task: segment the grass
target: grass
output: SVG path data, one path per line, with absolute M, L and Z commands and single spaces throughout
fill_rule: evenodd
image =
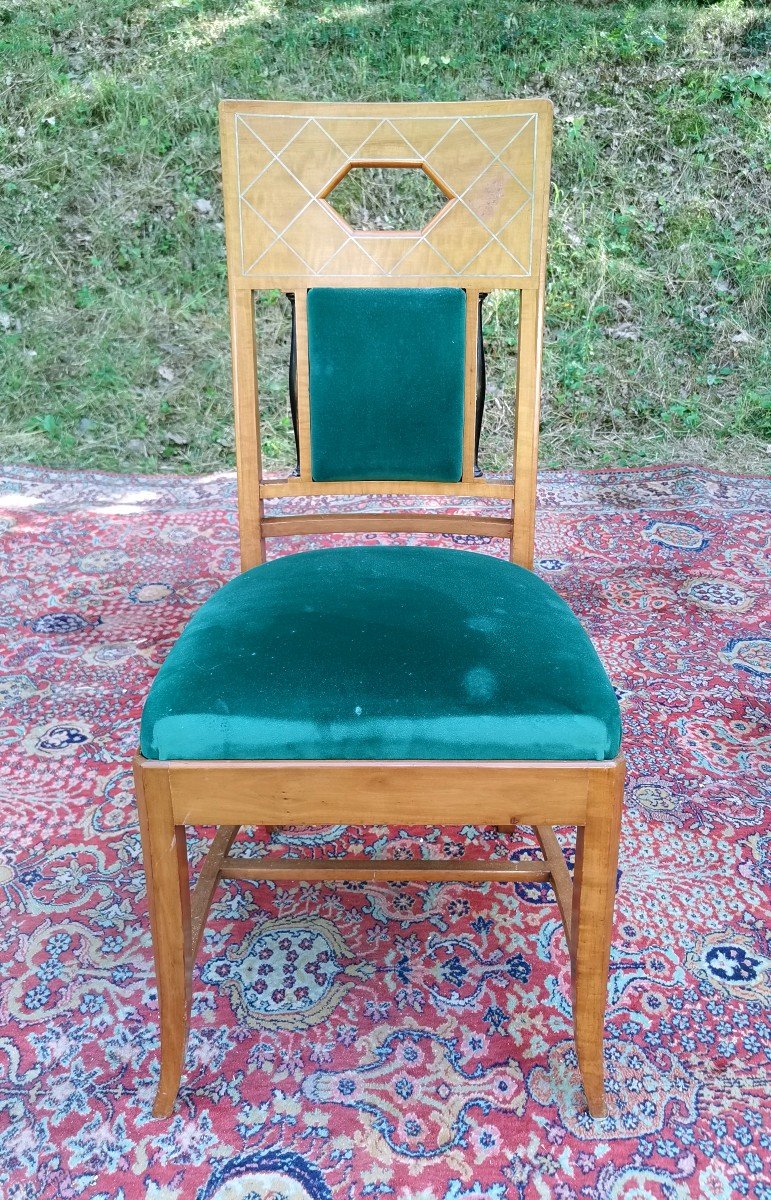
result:
M 546 94 L 557 104 L 542 446 L 543 465 L 593 465 L 692 460 L 739 471 L 764 471 L 771 460 L 771 350 L 768 337 L 771 217 L 771 11 L 735 0 L 718 3 L 523 3 L 500 0 L 248 0 L 92 0 L 3 2 L 0 14 L 0 459 L 133 470 L 209 471 L 231 465 L 233 452 L 216 109 L 221 96 L 335 99 L 444 100 Z M 484 459 L 489 467 L 505 462 L 514 338 L 512 298 L 495 294 L 485 303 L 491 386 Z M 260 329 L 266 349 L 264 453 L 271 464 L 288 462 L 294 453 L 285 388 L 286 309 L 271 295 L 260 306 Z

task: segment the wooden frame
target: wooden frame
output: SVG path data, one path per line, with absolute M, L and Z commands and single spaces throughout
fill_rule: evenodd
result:
M 384 495 L 491 497 L 510 502 L 510 518 L 491 528 L 510 541 L 513 562 L 532 568 L 544 283 L 552 114 L 549 100 L 470 103 L 333 105 L 224 100 L 220 112 L 232 341 L 242 569 L 265 561 L 265 538 L 286 534 L 286 525 L 265 514 L 264 501 L 291 496 Z M 466 358 L 462 479 L 457 483 L 379 480 L 316 484 L 311 475 L 306 295 L 313 285 L 382 287 L 457 286 L 467 291 Z M 513 481 L 479 479 L 474 476 L 477 297 L 496 288 L 520 291 L 520 306 Z M 294 293 L 296 313 L 299 476 L 277 481 L 262 476 L 253 307 L 253 292 L 276 288 Z M 448 201 L 423 230 L 406 233 L 375 233 L 352 230 L 326 199 L 349 169 L 362 166 L 400 166 L 426 170 Z M 379 527 L 406 531 L 437 530 L 436 517 L 406 512 L 383 514 Z M 294 532 L 341 531 L 340 515 L 292 517 Z M 478 517 L 453 517 L 453 529 L 479 533 Z M 372 514 L 359 528 L 374 528 Z
M 532 568 L 551 122 L 548 100 L 483 103 L 327 105 L 226 101 L 220 105 L 231 326 L 242 569 L 264 562 L 266 538 L 322 531 L 338 533 L 390 530 L 476 533 L 510 539 L 512 560 Z M 153 1113 L 164 1117 L 172 1111 L 181 1078 L 190 1013 L 192 970 L 208 911 L 219 879 L 337 879 L 549 881 L 554 889 L 570 952 L 578 1061 L 591 1114 L 605 1113 L 602 1044 L 624 774 L 623 757 L 608 762 L 496 761 L 155 761 L 137 755 L 134 767 L 158 986 L 161 1032 L 161 1075 Z M 321 484 L 312 479 L 306 300 L 309 286 L 459 286 L 467 291 L 462 478 L 457 484 L 384 480 Z M 544 858 L 527 863 L 342 860 L 303 862 L 232 857 L 229 852 L 241 825 L 402 824 L 530 825 L 534 828 Z M 513 483 L 474 478 L 474 452 L 478 294 L 498 286 L 520 290 L 520 303 Z M 299 476 L 269 481 L 262 474 L 253 293 L 260 287 L 293 292 L 296 312 Z M 363 165 L 392 165 L 426 169 L 448 200 L 424 230 L 378 235 L 351 230 L 326 200 L 348 169 Z M 266 515 L 264 502 L 274 497 L 391 494 L 498 497 L 510 503 L 509 516 L 385 513 Z M 184 827 L 197 823 L 219 827 L 191 895 Z M 561 824 L 578 828 L 576 863 L 572 881 L 554 831 Z

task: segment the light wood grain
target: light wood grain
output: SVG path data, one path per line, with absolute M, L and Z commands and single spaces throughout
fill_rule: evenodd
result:
M 235 251 L 228 264 L 238 283 L 253 287 L 289 290 L 317 285 L 332 286 L 444 286 L 455 283 L 480 289 L 538 286 L 542 251 L 538 223 L 548 176 L 551 135 L 551 103 L 546 99 L 450 103 L 314 105 L 257 101 L 223 101 L 220 107 L 226 200 L 225 217 Z M 354 230 L 335 212 L 333 189 L 351 166 L 399 167 L 424 170 L 445 194 L 446 202 L 422 230 L 402 232 L 404 252 L 395 257 L 393 234 Z
M 548 194 L 550 175 L 550 154 L 538 161 L 537 170 L 540 179 L 534 211 L 534 237 L 539 247 L 536 254 L 538 286 L 536 291 L 521 291 L 520 302 L 515 410 L 514 449 L 514 480 L 515 488 L 512 510 L 514 526 L 511 557 L 513 561 L 529 569 L 533 567 L 537 489 L 537 469 L 540 417 L 544 308 L 546 289 L 546 247 L 548 220 Z M 544 114 L 544 126 L 548 126 L 548 139 L 550 144 L 552 114 Z
M 341 496 L 348 495 L 399 495 L 465 497 L 486 497 L 512 500 L 515 494 L 514 482 L 491 482 L 482 480 L 454 483 L 442 483 L 433 481 L 367 480 L 341 481 L 326 483 L 315 482 L 307 484 L 301 480 L 291 477 L 281 481 L 264 481 L 259 488 L 259 495 L 264 498 Z
M 479 883 L 488 881 L 509 882 L 543 881 L 549 878 L 549 870 L 545 865 L 537 863 L 455 860 L 442 862 L 433 860 L 378 860 L 353 857 L 336 860 L 280 860 L 240 858 L 231 858 L 221 867 L 222 878 L 234 878 L 253 881 L 270 880 L 290 881 L 305 880 L 328 882 L 339 880 L 354 880 L 434 883 L 456 881 Z
M 364 287 L 377 289 L 386 288 L 390 290 L 398 288 L 439 287 L 456 286 L 441 276 L 408 276 L 402 279 L 386 276 L 358 276 L 347 274 L 318 280 L 316 286 L 343 288 Z M 462 286 L 490 294 L 492 290 L 528 291 L 534 292 L 540 290 L 537 279 L 530 278 L 502 287 L 491 282 L 489 278 L 468 271 L 463 275 Z M 281 275 L 269 276 L 256 287 L 251 279 L 237 280 L 233 290 L 252 293 L 275 291 L 292 292 L 300 285 L 299 276 L 290 283 Z M 384 239 L 390 234 L 386 231 L 378 235 Z
M 253 300 L 251 293 L 234 292 L 230 290 L 232 366 L 233 382 L 241 566 L 244 571 L 264 561 L 265 548 L 261 527 L 264 508 L 260 493 L 262 470 L 257 375 L 256 341 Z
M 489 762 L 441 760 L 284 760 L 163 763 L 145 760 L 146 773 L 168 773 L 176 821 L 183 824 L 208 824 L 214 807 L 219 823 L 235 825 L 422 824 L 578 824 L 584 821 L 590 774 L 611 770 L 610 764 L 513 761 Z
M 265 517 L 262 523 L 263 537 L 280 537 L 326 533 L 335 534 L 373 532 L 397 532 L 456 533 L 503 538 L 510 538 L 512 526 L 509 517 L 481 517 L 445 514 L 412 514 L 405 512 L 390 512 L 369 514 L 302 514 L 284 517 Z
M 248 567 L 264 560 L 263 501 L 270 498 L 398 495 L 499 498 L 511 502 L 513 560 L 532 567 L 544 284 L 552 110 L 548 100 L 439 104 L 316 104 L 224 100 L 220 108 L 229 284 L 234 312 L 234 347 L 242 564 Z M 310 286 L 463 286 L 468 296 L 465 341 L 463 476 L 459 484 L 390 480 L 313 483 L 310 447 L 311 404 L 309 393 L 305 298 Z M 297 297 L 300 478 L 263 480 L 259 460 L 259 421 L 249 410 L 249 395 L 257 403 L 255 372 L 248 360 L 252 341 L 246 328 L 247 297 L 256 287 L 292 290 Z M 521 293 L 513 482 L 474 478 L 477 294 L 498 287 L 517 288 Z M 422 231 L 353 231 L 332 207 L 334 187 L 352 166 L 390 164 L 425 170 L 448 199 Z
M 540 398 L 540 370 L 542 347 L 542 292 L 521 294 L 516 384 L 514 455 L 514 478 L 515 488 L 512 506 L 513 532 L 511 556 L 513 561 L 529 570 L 533 568 Z
M 220 879 L 221 868 L 238 833 L 240 826 L 219 826 L 202 866 L 191 897 L 191 937 L 192 945 L 191 958 L 194 963 L 197 954 L 215 889 Z
M 605 1115 L 603 1038 L 616 883 L 624 775 L 624 759 L 619 759 L 613 772 L 592 777 L 585 823 L 578 829 L 573 892 L 572 925 L 572 979 L 575 1035 L 579 1066 L 590 1113 L 597 1118 Z
M 572 919 L 573 885 L 564 855 L 552 827 L 547 825 L 536 825 L 534 831 L 549 869 L 551 880 L 566 936 L 568 946 L 572 947 L 571 925 Z
M 189 878 L 184 827 L 174 822 L 171 808 L 168 772 L 144 773 L 140 759 L 135 764 L 135 783 L 154 952 L 160 1021 L 161 1057 L 160 1079 L 153 1109 L 154 1116 L 167 1116 L 171 1113 L 179 1086 L 188 1034 L 191 1003 L 192 947 Z
M 531 878 L 552 880 L 571 949 L 578 1056 L 590 1110 L 595 1116 L 604 1113 L 602 1041 L 620 811 L 624 772 L 623 758 L 601 763 L 513 762 L 283 762 L 160 762 L 137 757 L 136 773 L 161 1004 L 162 1072 L 155 1110 L 158 1115 L 170 1112 L 181 1074 L 188 1023 L 192 940 L 184 835 L 185 824 L 255 825 L 400 824 L 528 824 L 535 827 L 546 861 L 522 864 L 426 863 L 333 861 L 309 864 L 228 859 L 223 851 L 232 843 L 234 828 L 222 832 L 204 874 L 194 925 L 197 943 L 216 878 L 414 878 L 427 871 L 432 879 L 516 879 L 521 868 Z M 575 886 L 571 884 L 552 826 L 575 823 L 579 828 Z

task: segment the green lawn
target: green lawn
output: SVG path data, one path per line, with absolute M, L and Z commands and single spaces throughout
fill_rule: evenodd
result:
M 213 470 L 232 463 L 225 273 L 218 160 L 217 101 L 224 96 L 314 99 L 447 100 L 547 94 L 556 104 L 542 458 L 545 466 L 691 460 L 736 470 L 763 471 L 771 464 L 771 345 L 768 337 L 771 217 L 771 10 L 743 3 L 603 4 L 506 3 L 501 0 L 285 1 L 105 0 L 5 2 L 0 8 L 0 459 L 133 470 Z M 486 463 L 504 461 L 514 339 L 510 298 L 493 296 L 485 309 L 491 379 Z M 287 319 L 280 299 L 268 296 L 259 314 L 267 349 L 265 451 L 272 463 L 287 462 L 292 450 L 282 359 Z

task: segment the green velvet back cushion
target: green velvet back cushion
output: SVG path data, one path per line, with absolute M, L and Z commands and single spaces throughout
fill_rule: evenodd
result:
M 459 482 L 462 470 L 465 292 L 458 288 L 424 289 L 312 289 L 308 293 L 308 340 L 310 380 L 312 477 L 316 482 L 376 479 Z

